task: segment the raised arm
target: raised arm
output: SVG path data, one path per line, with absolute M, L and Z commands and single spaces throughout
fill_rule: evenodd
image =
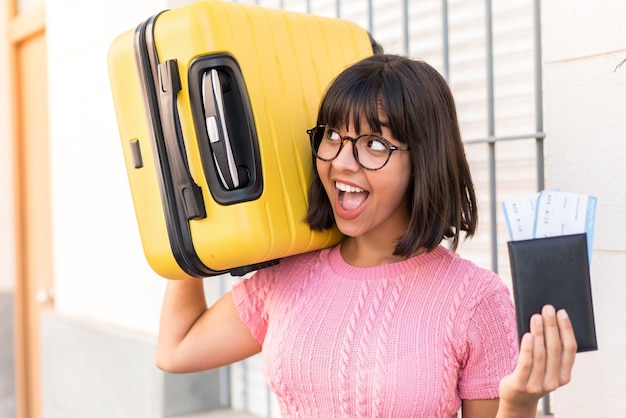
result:
M 230 293 L 226 293 L 209 309 L 205 299 L 202 279 L 187 279 L 168 281 L 162 309 L 157 346 L 157 366 L 166 371 L 176 373 L 194 372 L 219 367 L 241 360 L 259 352 L 261 348 L 260 344 L 253 338 L 248 328 L 241 320 Z

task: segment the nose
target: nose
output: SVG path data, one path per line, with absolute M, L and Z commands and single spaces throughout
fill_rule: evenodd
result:
M 337 169 L 340 170 L 357 171 L 360 167 L 360 166 L 356 159 L 355 150 L 355 145 L 353 141 L 351 141 L 349 137 L 342 137 L 342 147 L 339 153 L 336 158 L 331 161 L 332 165 Z

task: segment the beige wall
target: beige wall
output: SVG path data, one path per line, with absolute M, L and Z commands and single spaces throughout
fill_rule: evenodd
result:
M 0 292 L 13 290 L 15 282 L 15 258 L 13 216 L 13 157 L 12 139 L 11 88 L 9 69 L 7 65 L 0 65 L 0 113 Z M 9 48 L 8 41 L 3 35 L 0 39 L 0 63 L 9 63 Z M 0 28 L 7 29 L 8 16 L 6 16 L 7 9 L 3 2 L 0 6 Z
M 623 160 L 626 155 L 626 99 L 626 67 L 614 69 L 626 56 L 625 25 L 620 16 L 626 16 L 626 3 L 620 0 L 552 0 L 543 2 L 544 88 L 547 141 L 547 186 L 598 196 L 594 249 L 591 272 L 599 351 L 578 354 L 572 384 L 553 395 L 553 407 L 557 417 L 615 417 L 624 415 L 624 395 L 626 391 L 624 351 L 626 344 L 626 245 L 624 238 L 626 231 L 626 174 Z

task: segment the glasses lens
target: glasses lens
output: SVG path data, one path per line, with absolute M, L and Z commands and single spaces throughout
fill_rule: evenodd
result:
M 323 160 L 331 160 L 337 156 L 341 146 L 342 140 L 339 134 L 331 129 L 323 127 L 317 127 L 312 130 L 311 136 L 313 151 L 317 157 Z
M 353 140 L 354 153 L 355 157 L 361 166 L 368 169 L 375 170 L 382 168 L 387 162 L 391 154 L 391 150 L 389 142 L 383 138 L 375 135 L 362 135 Z M 319 126 L 309 131 L 310 138 L 313 151 L 316 157 L 325 161 L 330 161 L 337 157 L 342 147 L 344 139 L 352 139 L 347 137 L 342 138 L 338 132 L 329 128 L 323 126 Z
M 389 158 L 390 154 L 390 147 L 388 142 L 383 138 L 373 135 L 364 135 L 359 137 L 355 145 L 359 161 L 365 168 L 376 170 L 384 166 Z

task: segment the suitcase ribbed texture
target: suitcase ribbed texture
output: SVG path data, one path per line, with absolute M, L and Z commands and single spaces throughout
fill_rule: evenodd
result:
M 186 269 L 172 249 L 171 215 L 164 208 L 171 197 L 163 197 L 163 182 L 158 173 L 162 162 L 154 143 L 146 109 L 144 80 L 137 70 L 134 30 L 123 34 L 114 41 L 109 52 L 109 72 L 124 156 L 137 220 L 146 258 L 153 269 L 163 277 L 174 279 L 192 276 L 206 276 L 325 247 L 337 243 L 341 235 L 336 231 L 312 232 L 303 221 L 306 213 L 307 196 L 313 165 L 306 129 L 314 125 L 320 99 L 327 85 L 345 66 L 373 53 L 367 31 L 347 21 L 254 6 L 207 0 L 162 13 L 155 18 L 153 35 L 159 62 L 174 61 L 180 77 L 180 89 L 175 100 L 187 169 L 194 183 L 200 188 L 206 216 L 191 220 L 181 227 L 189 242 L 179 248 L 193 247 L 194 256 L 207 268 L 202 275 Z M 216 189 L 215 160 L 207 157 L 208 141 L 203 137 L 204 121 L 198 121 L 199 75 L 215 56 L 231 58 L 243 78 L 241 89 L 247 94 L 250 121 L 228 120 L 231 127 L 246 122 L 254 129 L 258 168 L 246 167 L 258 177 L 255 185 L 242 186 L 237 190 Z M 236 147 L 246 147 L 233 138 L 234 153 L 255 154 Z

